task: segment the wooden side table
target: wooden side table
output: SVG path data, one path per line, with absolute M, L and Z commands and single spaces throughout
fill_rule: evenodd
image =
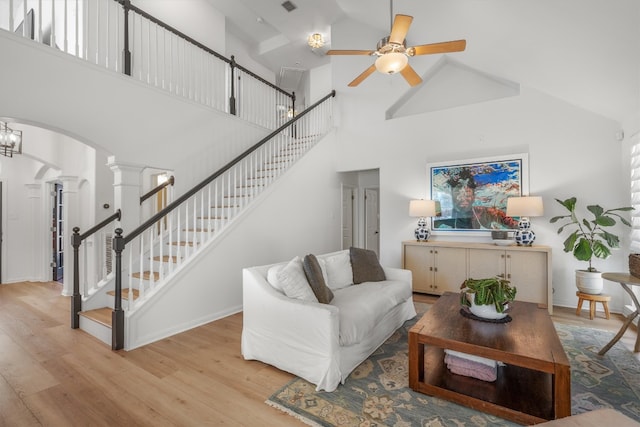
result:
M 633 276 L 628 273 L 602 273 L 603 280 L 604 279 L 620 283 L 623 289 L 630 295 L 635 307 L 635 311 L 627 316 L 620 330 L 611 341 L 600 350 L 598 354 L 603 355 L 621 338 L 634 319 L 640 314 L 640 304 L 634 293 L 632 291 L 629 286 L 640 286 L 640 279 Z M 634 352 L 640 352 L 640 332 L 635 341 Z
M 606 320 L 610 319 L 610 314 L 608 304 L 611 298 L 609 295 L 601 294 L 589 294 L 578 291 L 576 293 L 579 299 L 576 311 L 576 315 L 580 316 L 581 309 L 584 301 L 589 301 L 590 320 L 594 320 L 595 314 L 596 302 L 601 302 L 603 306 L 605 312 Z

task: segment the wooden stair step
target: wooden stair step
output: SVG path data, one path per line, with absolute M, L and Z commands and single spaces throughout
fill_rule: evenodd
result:
M 171 245 L 178 246 L 194 246 L 194 242 L 190 241 L 183 241 L 177 242 L 173 241 L 175 242 L 170 243 Z
M 235 188 L 245 188 L 243 189 L 249 188 L 264 187 L 265 185 L 266 184 L 261 184 L 257 183 L 259 184 L 250 184 L 238 186 Z
M 144 271 L 142 275 L 140 272 L 133 273 L 132 276 L 136 278 L 141 278 L 145 280 L 150 280 L 151 275 L 151 271 Z M 154 281 L 158 281 L 160 279 L 160 275 L 159 272 L 153 271 Z
M 110 328 L 112 327 L 112 315 L 113 309 L 106 307 L 85 311 L 80 311 L 79 315 L 94 321 Z
M 121 298 L 124 299 L 129 299 L 129 290 L 128 288 L 126 289 L 122 289 L 121 294 Z M 138 298 L 139 298 L 139 290 L 137 289 L 132 289 L 131 291 L 134 300 Z M 108 291 L 107 294 L 115 297 L 115 291 Z
M 154 261 L 169 262 L 177 263 L 178 261 L 178 256 L 173 255 L 173 256 L 170 257 L 169 255 L 163 255 L 162 258 L 162 260 L 160 256 L 155 256 L 153 259 Z

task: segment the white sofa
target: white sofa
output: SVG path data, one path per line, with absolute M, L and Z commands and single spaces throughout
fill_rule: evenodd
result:
M 332 391 L 345 381 L 349 374 L 399 328 L 403 323 L 416 315 L 412 297 L 412 276 L 410 270 L 382 267 L 387 280 L 376 282 L 366 282 L 354 285 L 349 262 L 349 250 L 317 255 L 327 285 L 332 290 L 334 297 L 329 304 L 289 297 L 281 290 L 275 288 L 269 280 L 273 272 L 286 266 L 288 262 L 243 269 L 243 327 L 241 344 L 243 357 L 248 360 L 258 360 L 298 376 L 316 385 L 316 390 Z

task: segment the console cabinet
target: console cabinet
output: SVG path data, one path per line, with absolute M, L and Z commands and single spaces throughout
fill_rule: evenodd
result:
M 505 277 L 517 288 L 517 300 L 537 303 L 546 306 L 551 314 L 552 308 L 551 249 L 546 246 L 536 245 L 528 247 L 522 246 L 498 246 L 494 244 L 432 241 L 428 242 L 406 241 L 402 243 L 403 268 L 413 271 L 413 292 L 440 295 L 447 291 L 458 292 L 461 284 L 466 278 Z
M 460 288 L 460 284 L 466 279 L 466 272 L 459 268 L 461 260 L 464 262 L 466 249 L 462 248 L 456 248 L 435 246 L 425 247 L 410 245 L 404 246 L 404 268 L 412 271 L 413 277 L 413 291 L 440 295 L 447 291 L 458 292 Z

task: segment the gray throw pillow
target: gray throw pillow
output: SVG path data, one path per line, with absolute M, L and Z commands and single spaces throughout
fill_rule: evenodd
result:
M 359 284 L 365 282 L 377 282 L 387 280 L 383 269 L 378 260 L 375 251 L 352 247 L 350 249 L 350 257 L 353 274 L 353 284 Z
M 330 288 L 326 285 L 319 262 L 313 253 L 304 257 L 303 264 L 304 271 L 310 286 L 313 292 L 320 303 L 326 304 L 330 303 L 334 296 L 334 295 Z

